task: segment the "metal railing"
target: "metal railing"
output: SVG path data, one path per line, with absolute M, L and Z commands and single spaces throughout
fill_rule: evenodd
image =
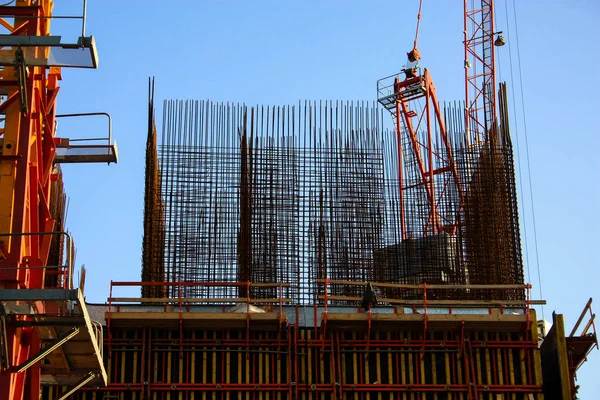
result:
M 114 303 L 140 303 L 162 305 L 177 305 L 180 311 L 184 311 L 184 306 L 192 305 L 205 304 L 221 305 L 246 303 L 247 311 L 253 303 L 258 304 L 275 305 L 279 305 L 279 312 L 283 313 L 283 304 L 292 302 L 292 298 L 284 298 L 284 288 L 290 287 L 290 283 L 264 283 L 242 282 L 191 282 L 187 281 L 167 282 L 121 282 L 111 281 L 108 302 L 109 313 L 113 311 Z M 150 287 L 148 286 L 171 287 L 176 287 L 178 296 L 174 297 L 163 297 L 159 298 L 151 297 L 113 297 L 113 291 L 115 287 Z M 246 297 L 183 297 L 184 289 L 189 287 L 220 288 L 228 288 L 232 287 L 245 288 Z M 278 288 L 278 297 L 266 298 L 251 297 L 251 288 Z
M 113 162 L 117 162 L 117 155 L 116 144 L 112 138 L 112 119 L 109 113 L 105 112 L 87 112 L 85 113 L 79 113 L 57 114 L 54 118 L 68 118 L 81 117 L 106 116 L 108 120 L 108 133 L 107 137 L 85 138 L 74 138 L 65 139 L 69 143 L 64 147 L 67 151 L 80 154 L 74 154 L 74 157 L 83 158 L 87 155 L 92 157 L 105 156 L 105 159 L 100 161 Z M 98 142 L 106 142 L 101 144 L 94 144 Z M 61 148 L 60 144 L 56 146 Z
M 90 321 L 92 326 L 93 332 L 95 336 L 97 345 L 100 353 L 100 358 L 104 357 L 103 356 L 103 327 L 101 323 L 97 321 Z
M 73 259 L 74 249 L 72 237 L 69 233 L 62 231 L 53 231 L 51 232 L 35 232 L 13 233 L 0 233 L 0 238 L 5 237 L 13 237 L 20 238 L 17 240 L 22 240 L 27 237 L 36 236 L 64 236 L 65 238 L 63 252 L 65 255 L 65 264 L 63 265 L 30 266 L 10 267 L 2 267 L 2 270 L 22 270 L 24 271 L 29 270 L 44 269 L 46 274 L 55 274 L 64 279 L 58 279 L 56 288 L 73 289 Z
M 24 16 L 20 15 L 17 17 L 24 19 L 32 18 L 39 19 L 81 19 L 82 23 L 81 36 L 85 37 L 86 24 L 87 14 L 87 0 L 83 0 L 82 15 L 52 15 L 44 16 L 46 15 L 32 16 L 34 15 L 28 16 Z M 14 17 L 18 15 L 11 13 L 1 13 L 0 17 Z
M 456 308 L 523 308 L 525 314 L 529 314 L 530 306 L 547 304 L 545 300 L 531 300 L 531 284 L 503 284 L 491 285 L 469 284 L 464 285 L 438 284 L 403 284 L 370 282 L 375 289 L 389 288 L 420 293 L 419 298 L 401 298 L 377 297 L 378 303 L 404 306 L 413 308 L 418 307 L 426 313 L 428 308 L 445 308 L 449 309 Z M 431 298 L 431 294 L 440 291 L 458 291 L 468 291 L 472 290 L 485 291 L 513 291 L 524 290 L 525 296 L 523 300 L 507 299 L 486 299 L 480 300 L 458 299 L 439 299 Z M 356 303 L 363 301 L 361 297 L 330 295 L 330 285 L 354 286 L 367 286 L 367 282 L 322 279 L 318 279 L 317 283 L 324 285 L 323 294 L 316 297 L 323 302 L 325 313 L 331 301 Z
M 598 342 L 596 336 L 595 319 L 595 315 L 592 310 L 591 306 L 592 302 L 592 298 L 590 298 L 577 321 L 570 334 L 568 337 L 571 338 L 577 336 L 582 337 L 587 335 L 594 337 L 595 341 L 596 348 L 598 348 Z M 586 313 L 589 317 L 588 321 L 579 334 L 577 332 L 583 321 L 586 316 Z
M 380 100 L 388 98 L 396 94 L 395 81 L 397 77 L 400 82 L 405 80 L 404 72 L 404 68 L 401 72 L 382 78 L 377 81 L 377 99 Z M 420 67 L 416 67 L 416 77 L 420 77 L 424 74 L 424 69 Z

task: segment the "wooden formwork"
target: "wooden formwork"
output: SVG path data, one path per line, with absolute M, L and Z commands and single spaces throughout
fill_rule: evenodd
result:
M 197 317 L 181 319 L 181 324 L 165 324 L 164 312 L 145 312 L 145 320 L 138 316 L 133 324 L 127 317 L 128 312 L 113 313 L 112 325 L 105 341 L 105 361 L 110 383 L 104 388 L 84 388 L 74 397 L 80 399 L 120 399 L 186 400 L 190 399 L 263 400 L 300 399 L 304 400 L 347 399 L 361 400 L 474 399 L 542 399 L 542 374 L 534 312 L 515 315 L 494 308 L 485 314 L 441 314 L 365 313 L 349 308 L 343 312 L 324 312 L 314 307 L 314 321 L 301 320 L 308 313 L 295 308 L 296 315 L 288 315 L 284 318 L 278 313 L 267 313 L 258 325 L 239 326 L 228 321 L 232 314 L 224 313 L 217 319 L 214 313 L 190 312 Z M 48 388 L 43 397 L 51 400 L 61 388 Z M 295 307 L 289 307 L 285 313 L 290 314 Z

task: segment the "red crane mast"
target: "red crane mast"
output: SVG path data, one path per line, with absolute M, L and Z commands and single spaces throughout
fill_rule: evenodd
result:
M 494 37 L 494 0 L 481 0 L 477 2 L 464 0 L 464 56 L 465 78 L 465 98 L 466 102 L 465 119 L 465 124 L 467 132 L 467 138 L 471 143 L 484 141 L 497 122 L 497 87 L 495 71 L 495 58 L 494 45 L 504 45 L 504 39 L 500 34 L 495 42 Z

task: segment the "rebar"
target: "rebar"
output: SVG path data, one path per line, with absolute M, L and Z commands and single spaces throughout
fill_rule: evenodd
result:
M 281 295 L 299 304 L 314 304 L 325 288 L 317 279 L 414 284 L 523 284 L 523 275 L 512 154 L 506 114 L 501 112 L 500 126 L 486 142 L 470 143 L 465 133 L 463 103 L 445 104 L 445 123 L 465 197 L 449 179 L 437 179 L 434 191 L 440 217 L 454 229 L 433 234 L 423 229 L 429 216 L 425 186 L 419 180 L 416 162 L 405 137 L 383 128 L 384 111 L 365 102 L 302 102 L 294 106 L 247 106 L 243 104 L 172 100 L 163 104 L 162 134 L 156 151 L 156 130 L 148 130 L 143 281 L 190 282 L 283 282 L 291 284 Z M 275 298 L 280 288 L 253 287 L 250 294 L 244 286 L 192 286 L 160 288 L 160 292 L 146 294 L 151 297 L 169 296 L 226 298 L 231 297 Z M 484 299 L 522 299 L 521 291 L 458 291 L 428 292 L 429 298 Z M 329 296 L 362 296 L 361 285 L 328 285 Z M 386 298 L 421 298 L 423 292 L 388 290 Z M 403 198 L 407 238 L 401 238 L 399 199 Z M 404 151 L 403 165 L 398 166 L 398 139 Z M 445 144 L 435 141 L 435 154 L 443 155 Z
M 145 187 L 144 204 L 144 234 L 142 248 L 142 281 L 149 282 L 161 282 L 164 278 L 164 258 L 165 242 L 164 205 L 161 193 L 161 184 L 157 146 L 157 138 L 154 107 L 154 80 L 149 81 L 148 128 L 146 151 Z M 166 293 L 164 288 L 157 286 L 143 286 L 142 291 L 142 297 L 164 297 Z

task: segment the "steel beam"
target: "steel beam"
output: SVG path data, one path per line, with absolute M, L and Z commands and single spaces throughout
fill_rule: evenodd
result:
M 67 391 L 63 392 L 58 399 L 59 400 L 64 400 L 80 388 L 95 378 L 96 375 L 92 372 L 90 372 L 78 383 L 72 388 Z
M 0 289 L 0 301 L 39 301 L 50 300 L 57 301 L 64 300 L 68 301 L 79 300 L 78 289 L 69 290 L 61 289 Z
M 16 368 L 15 372 L 20 373 L 24 371 L 42 359 L 62 345 L 75 336 L 79 333 L 79 327 L 73 327 L 72 329 L 60 337 L 50 345 L 46 347 L 38 353 L 30 358 L 22 364 Z

